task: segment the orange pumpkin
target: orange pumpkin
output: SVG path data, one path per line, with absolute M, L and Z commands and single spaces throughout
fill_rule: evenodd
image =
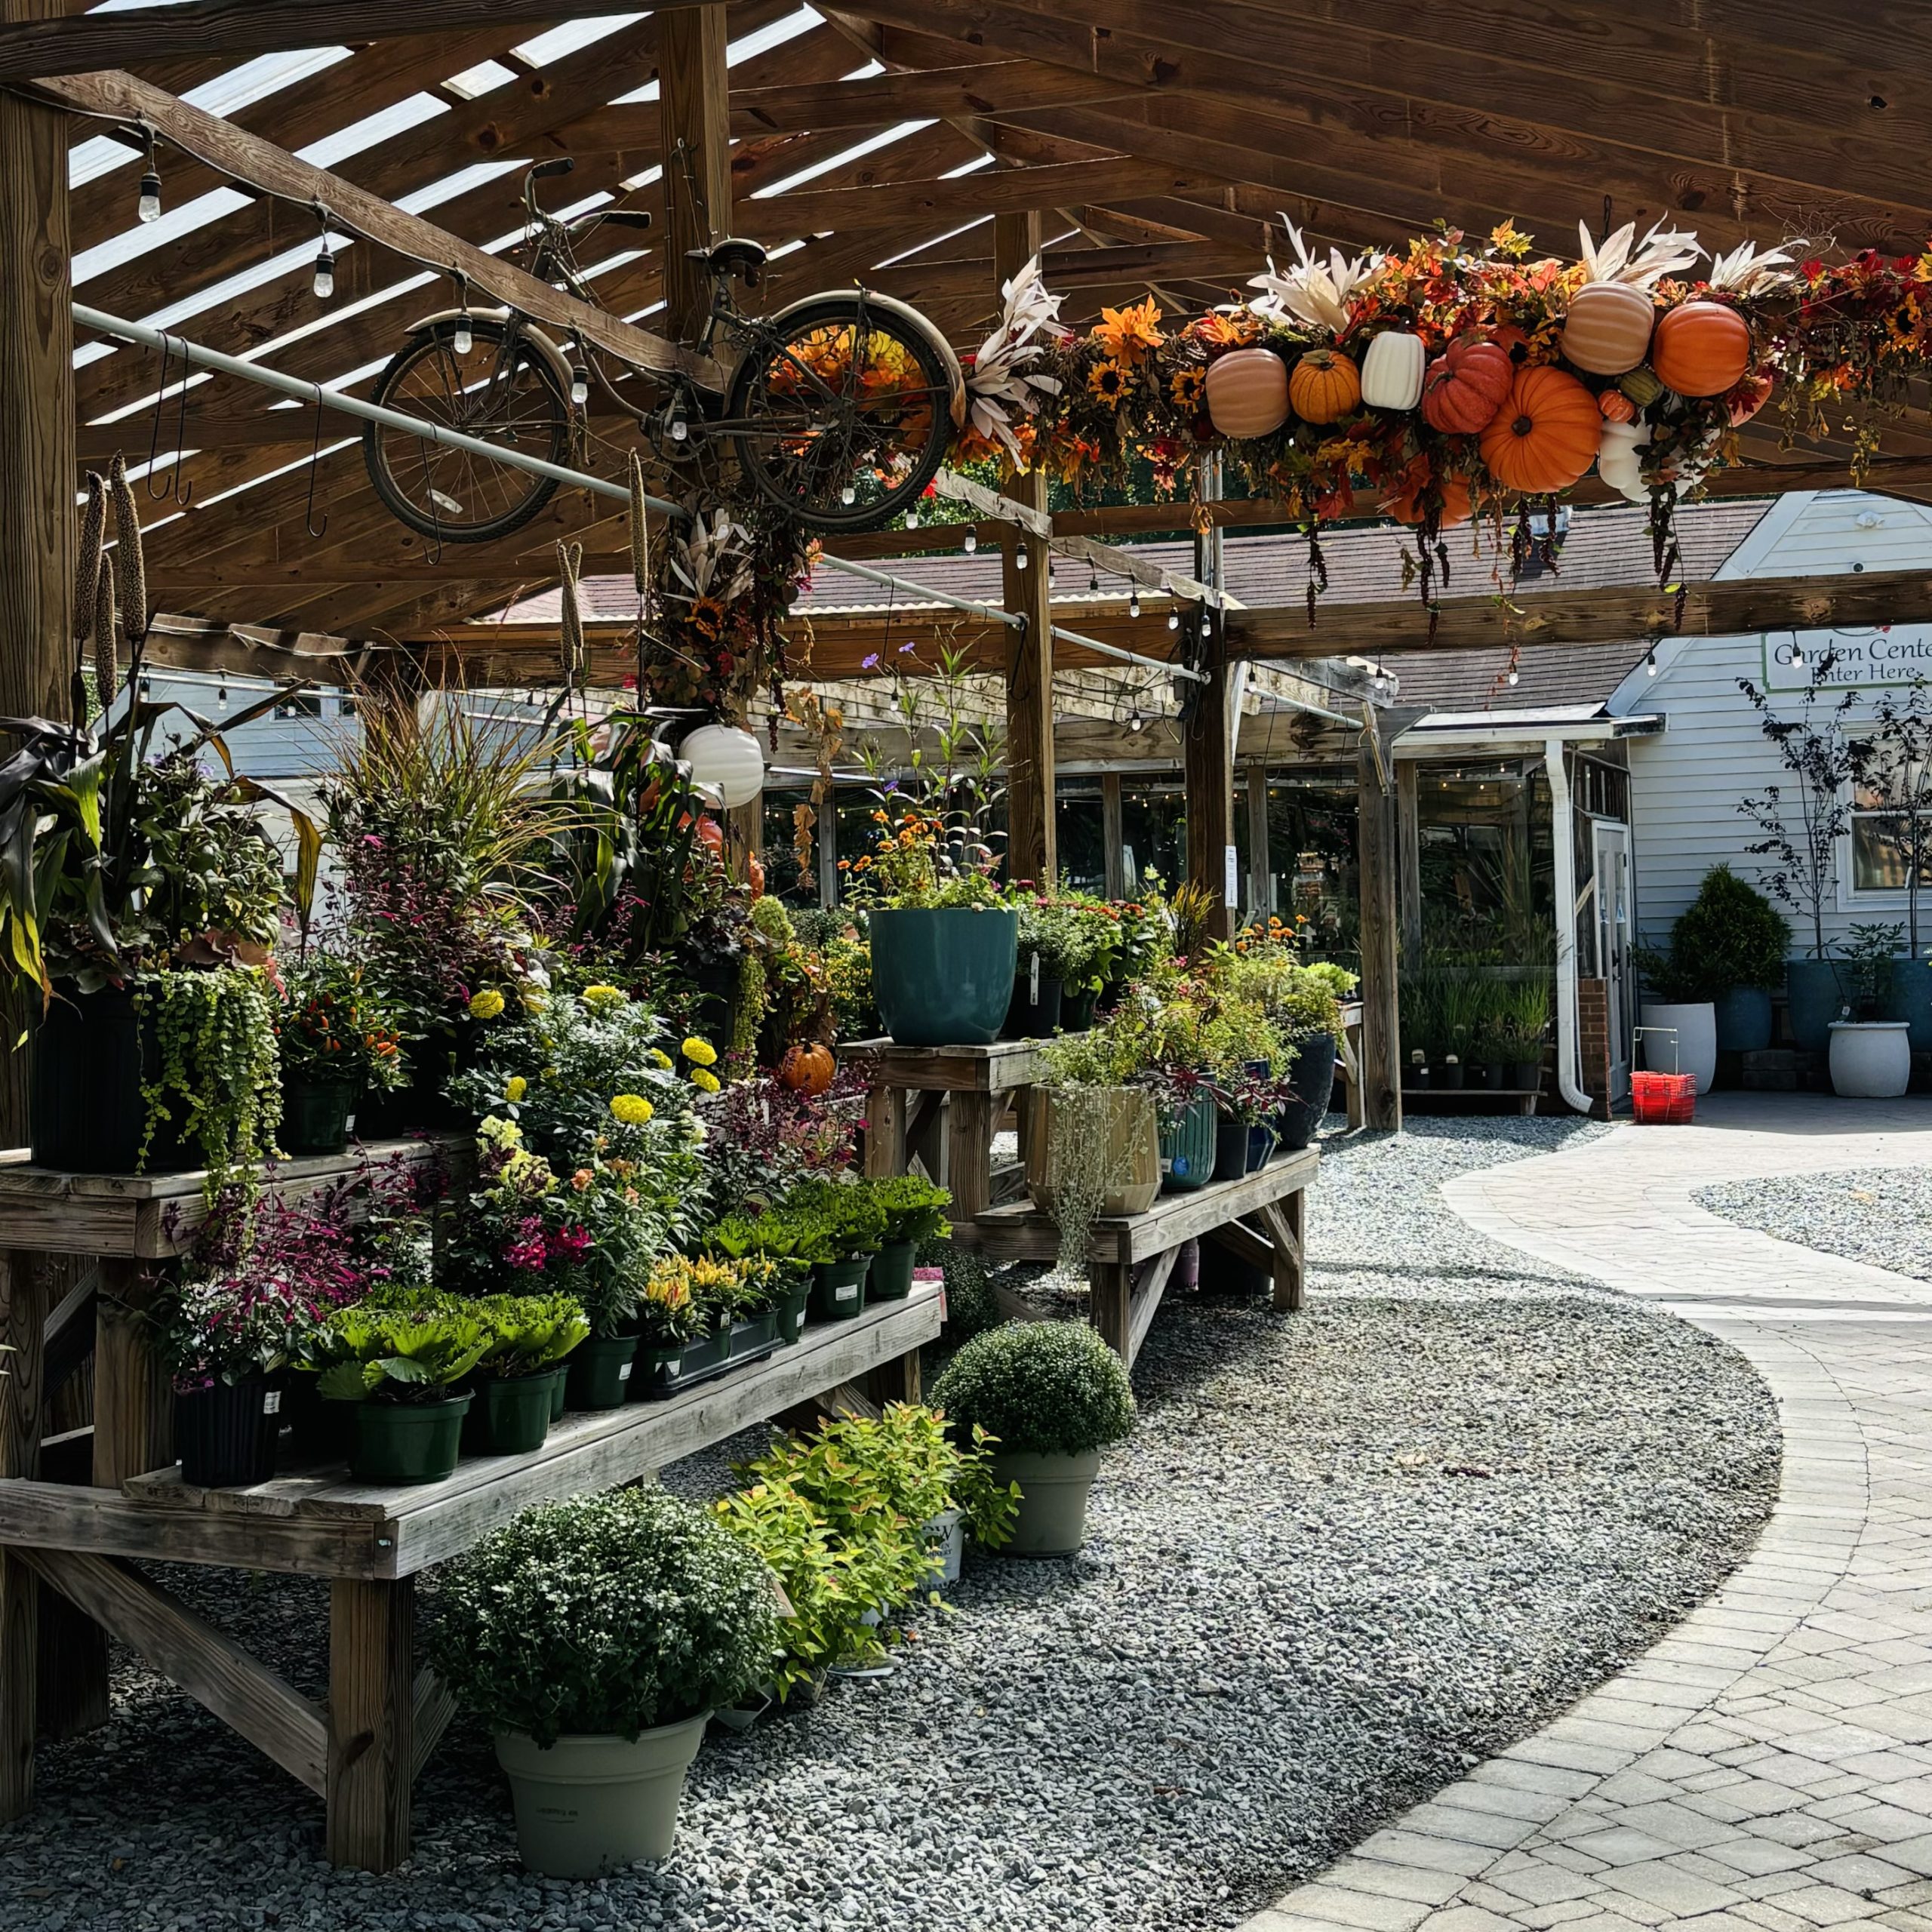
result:
M 1620 389 L 1612 389 L 1601 392 L 1598 398 L 1599 412 L 1606 422 L 1627 424 L 1634 421 L 1637 413 L 1636 405 Z
M 1361 380 L 1356 366 L 1349 358 L 1331 349 L 1308 351 L 1298 361 L 1289 379 L 1289 399 L 1297 414 L 1311 424 L 1330 424 L 1353 412 L 1361 404 Z
M 777 1072 L 781 1084 L 789 1089 L 814 1096 L 821 1095 L 829 1089 L 835 1072 L 835 1062 L 831 1050 L 821 1042 L 792 1045 L 783 1057 Z
M 1651 358 L 1651 368 L 1666 388 L 1687 398 L 1723 395 L 1738 384 L 1751 366 L 1753 348 L 1750 326 L 1735 309 L 1712 300 L 1692 300 L 1666 312 L 1657 323 Z
M 1244 438 L 1268 435 L 1279 429 L 1287 420 L 1289 405 L 1287 372 L 1282 358 L 1269 349 L 1257 346 L 1235 349 L 1216 358 L 1207 368 L 1205 389 L 1208 416 L 1217 432 L 1226 437 Z
M 1459 338 L 1430 364 L 1425 376 L 1420 406 L 1426 420 L 1435 429 L 1448 433 L 1475 434 L 1488 423 L 1507 395 L 1515 374 L 1506 348 L 1477 337 L 1467 335 Z
M 1405 466 L 1395 485 L 1386 494 L 1381 506 L 1386 514 L 1399 522 L 1415 526 L 1423 521 L 1425 497 L 1435 473 L 1427 456 L 1419 456 Z M 1440 525 L 1444 528 L 1469 521 L 1473 512 L 1469 486 L 1466 478 L 1453 472 L 1443 475 L 1438 481 L 1441 500 Z
M 1730 395 L 1728 403 L 1728 420 L 1733 426 L 1740 426 L 1750 420 L 1764 407 L 1773 392 L 1775 378 L 1767 371 L 1746 378 Z
M 724 844 L 723 831 L 718 822 L 707 815 L 700 815 L 697 821 L 695 836 L 697 843 L 707 847 L 721 857 Z
M 1595 396 L 1574 377 L 1552 366 L 1526 368 L 1517 374 L 1509 396 L 1480 435 L 1480 453 L 1490 472 L 1506 488 L 1527 494 L 1547 494 L 1569 487 L 1588 470 L 1598 450 L 1603 423 Z
M 1561 355 L 1574 367 L 1598 375 L 1614 376 L 1627 372 L 1644 360 L 1655 319 L 1655 301 L 1648 291 L 1626 282 L 1598 281 L 1586 284 L 1570 300 L 1561 340 Z

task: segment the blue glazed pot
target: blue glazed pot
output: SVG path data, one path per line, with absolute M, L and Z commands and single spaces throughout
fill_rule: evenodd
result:
M 1769 1048 L 1772 1035 L 1773 1016 L 1771 996 L 1767 989 L 1738 987 L 1715 1001 L 1717 1045 L 1720 1051 L 1755 1052 Z
M 871 913 L 869 924 L 873 995 L 884 1025 L 893 1041 L 903 1045 L 931 1046 L 988 1044 L 997 1036 L 1014 994 L 1019 915 L 1015 909 L 881 909 Z
M 1829 1051 L 1831 1023 L 1838 1019 L 1848 995 L 1840 978 L 1840 962 L 1828 959 L 1788 960 L 1786 967 L 1790 1027 L 1795 1044 L 1801 1049 L 1820 1054 Z
M 1196 1101 L 1173 1130 L 1162 1134 L 1159 1143 L 1163 1192 L 1189 1192 L 1202 1187 L 1213 1178 L 1217 1156 L 1217 1117 L 1212 1098 L 1205 1097 Z
M 1908 1023 L 1909 1047 L 1913 1052 L 1932 1051 L 1932 962 L 1901 957 L 1892 961 L 1890 988 L 1884 1007 L 1884 1018 Z

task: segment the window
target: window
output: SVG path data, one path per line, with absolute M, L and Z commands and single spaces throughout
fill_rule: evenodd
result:
M 1877 768 L 1854 784 L 1851 825 L 1852 884 L 1854 892 L 1893 893 L 1905 891 L 1909 872 L 1915 866 L 1920 884 L 1932 884 L 1932 774 L 1924 764 L 1894 764 Z

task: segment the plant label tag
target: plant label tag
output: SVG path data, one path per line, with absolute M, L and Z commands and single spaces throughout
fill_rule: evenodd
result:
M 948 1304 L 946 1289 L 943 1281 L 939 1287 L 938 1297 L 940 1316 L 943 1327 L 948 1319 Z
M 1041 970 L 1039 953 L 1036 951 L 1031 955 L 1029 975 L 1029 1004 L 1037 1006 L 1039 1000 Z
M 281 1411 L 281 1392 L 278 1390 L 270 1390 L 265 1393 L 263 1412 L 264 1415 L 270 1417 L 278 1416 Z
M 1238 862 L 1237 848 L 1229 843 L 1224 848 L 1223 906 L 1231 909 L 1238 906 Z
M 620 1365 L 618 1371 L 617 1378 L 620 1383 L 628 1382 L 631 1377 L 634 1364 L 631 1361 L 626 1361 Z
M 356 1122 L 356 1116 L 352 1112 L 345 1116 L 345 1133 L 353 1134 Z
M 835 1290 L 835 1300 L 841 1306 L 856 1300 L 857 1291 L 855 1286 L 851 1284 L 840 1284 Z

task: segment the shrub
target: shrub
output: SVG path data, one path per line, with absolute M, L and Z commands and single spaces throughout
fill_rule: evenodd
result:
M 949 1338 L 962 1341 L 997 1326 L 1002 1318 L 984 1260 L 977 1253 L 968 1249 L 949 1248 L 942 1259 L 946 1298 L 945 1329 Z
M 961 1430 L 983 1429 L 1008 1453 L 1076 1455 L 1121 1440 L 1132 1431 L 1135 1410 L 1126 1369 L 1094 1329 L 1084 1323 L 1050 1321 L 1009 1324 L 989 1331 L 966 1343 L 936 1380 L 931 1400 Z
M 739 1699 L 767 1675 L 779 1645 L 777 1605 L 764 1564 L 697 1506 L 656 1490 L 629 1488 L 531 1509 L 457 1559 L 445 1571 L 429 1651 L 436 1668 L 463 1704 L 494 1730 L 525 1734 L 545 1746 L 565 1734 L 615 1734 L 633 1741 L 642 1730 L 676 1723 Z
M 1706 874 L 1697 898 L 1674 924 L 1671 949 L 1684 977 L 1703 988 L 1698 998 L 1721 998 L 1737 988 L 1770 988 L 1782 983 L 1791 939 L 1787 921 L 1767 898 L 1721 864 Z

